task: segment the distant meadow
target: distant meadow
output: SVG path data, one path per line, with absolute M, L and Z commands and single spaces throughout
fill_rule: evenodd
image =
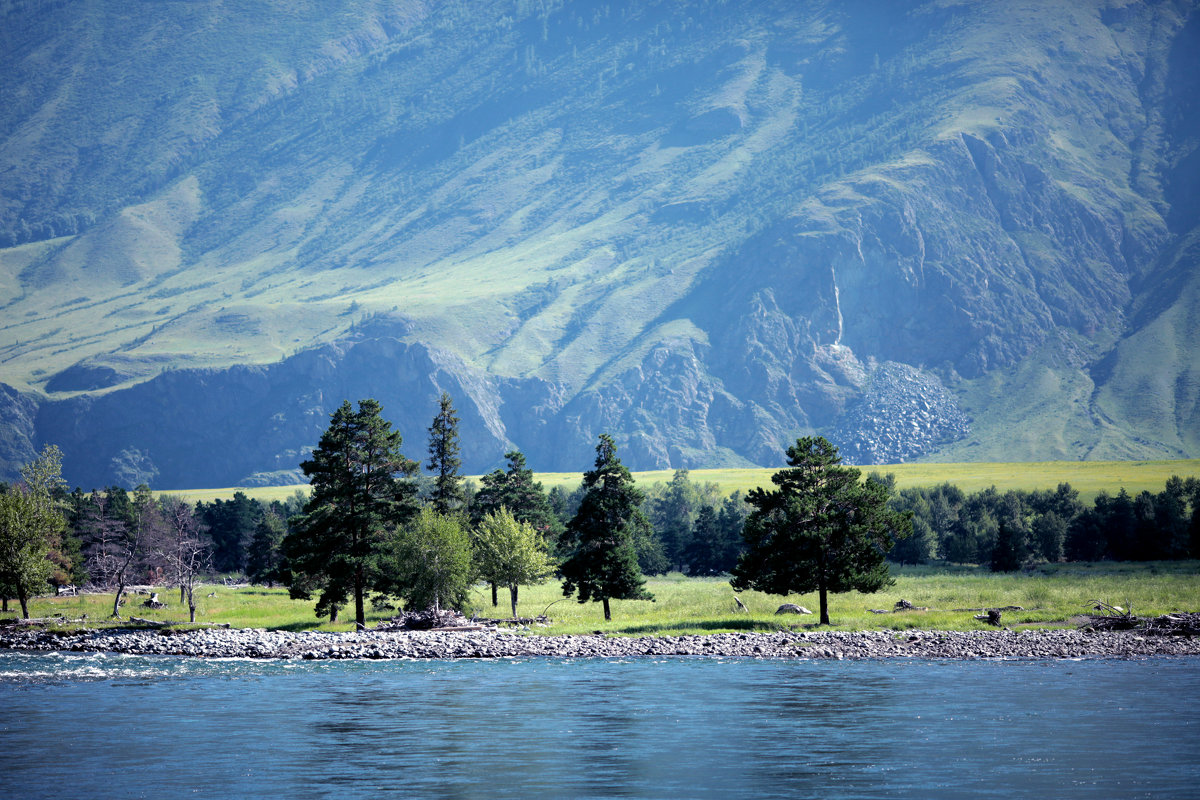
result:
M 1143 491 L 1159 492 L 1169 476 L 1200 476 L 1200 459 L 1151 461 L 1061 461 L 994 463 L 914 463 L 860 466 L 865 476 L 873 472 L 895 475 L 897 489 L 933 486 L 948 482 L 969 493 L 995 486 L 999 491 L 1053 489 L 1060 483 L 1066 482 L 1079 492 L 1081 500 L 1089 504 L 1101 490 L 1113 494 L 1123 488 L 1133 495 Z M 772 467 L 747 469 L 698 469 L 689 471 L 689 478 L 696 483 L 716 483 L 723 494 L 771 486 Z M 286 499 L 297 491 L 308 492 L 307 484 L 271 487 L 236 487 L 179 490 L 155 489 L 159 492 L 182 496 L 192 502 L 231 498 L 238 491 L 263 502 Z M 536 473 L 546 492 L 559 486 L 570 491 L 579 484 L 584 469 L 591 468 L 589 464 L 580 466 L 580 472 Z M 633 472 L 639 486 L 670 482 L 673 470 Z M 468 480 L 478 481 L 479 476 L 470 476 Z

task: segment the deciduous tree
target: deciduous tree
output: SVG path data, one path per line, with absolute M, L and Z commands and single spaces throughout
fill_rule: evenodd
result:
M 483 579 L 509 588 L 513 618 L 516 618 L 519 586 L 539 582 L 553 573 L 554 567 L 543 539 L 528 522 L 519 521 L 507 508 L 502 507 L 497 511 L 484 516 L 478 527 L 475 539 L 475 554 L 478 573 Z
M 884 556 L 898 537 L 907 536 L 911 528 L 910 516 L 889 510 L 887 484 L 873 480 L 861 481 L 861 470 L 841 465 L 837 449 L 822 437 L 805 437 L 787 450 L 789 467 L 772 475 L 776 490 L 753 489 L 746 501 L 754 507 L 743 530 L 747 548 L 734 570 L 732 584 L 735 590 L 755 589 L 773 594 L 819 592 L 820 624 L 829 624 L 827 593 L 853 591 L 874 592 L 892 583 Z
M 61 477 L 61 454 L 56 446 L 50 445 L 33 461 L 21 469 L 22 480 L 19 484 L 0 491 L 0 593 L 7 597 L 16 594 L 24 618 L 28 618 L 28 601 L 31 596 L 46 591 L 54 566 L 49 559 L 51 549 L 57 545 L 67 524 L 54 495 L 63 485 Z
M 380 589 L 403 598 L 407 610 L 430 609 L 437 613 L 444 607 L 462 608 L 466 604 L 469 589 L 474 577 L 472 566 L 472 548 L 464 517 L 455 514 L 444 515 L 427 506 L 397 531 L 392 541 L 392 555 L 387 569 L 388 577 Z
M 506 507 L 516 520 L 530 524 L 550 547 L 557 543 L 562 530 L 562 522 L 551 506 L 541 484 L 533 479 L 533 471 L 527 467 L 524 455 L 517 449 L 504 454 L 508 464 L 508 470 L 497 469 L 481 477 L 481 489 L 476 493 L 472 507 L 472 519 L 478 524 L 486 515 L 495 513 Z M 497 584 L 489 580 L 491 586 L 492 606 L 498 605 Z
M 165 495 L 159 498 L 159 509 L 163 523 L 154 541 L 154 551 L 157 561 L 163 566 L 165 579 L 180 588 L 180 603 L 187 602 L 190 622 L 195 622 L 196 609 L 195 588 L 201 576 L 209 566 L 211 557 L 211 548 L 202 533 L 201 525 L 189 504 L 180 497 Z

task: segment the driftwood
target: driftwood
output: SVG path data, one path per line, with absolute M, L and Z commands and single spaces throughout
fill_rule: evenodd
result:
M 136 617 L 130 617 L 129 622 L 154 628 L 167 628 L 177 626 L 200 626 L 227 629 L 231 628 L 231 623 L 201 622 L 194 623 L 185 621 L 166 620 L 160 621 L 152 620 Z
M 1100 613 L 1085 615 L 1082 627 L 1098 631 L 1127 630 L 1137 627 L 1141 622 L 1132 612 L 1132 605 L 1127 609 L 1097 600 L 1089 604 L 1092 610 Z
M 916 611 L 926 611 L 930 610 L 929 607 L 924 607 L 916 606 L 904 599 L 897 601 L 893 608 L 893 612 Z
M 476 620 L 469 620 L 460 612 L 449 610 L 434 611 L 430 609 L 425 611 L 403 612 L 390 620 L 382 622 L 376 626 L 376 630 L 463 630 L 476 627 Z
M 1001 609 L 995 608 L 988 610 L 986 614 L 979 615 L 975 615 L 975 619 L 998 627 L 1001 623 Z
M 56 625 L 74 623 L 82 623 L 87 621 L 87 616 L 86 614 L 76 619 L 71 619 L 60 616 L 56 616 L 44 618 L 10 618 L 0 620 L 0 625 L 12 625 L 35 626 Z
M 948 609 L 952 612 L 962 612 L 985 611 L 993 608 L 999 611 L 1022 611 L 1026 608 L 1019 606 L 1011 605 L 1009 606 L 980 607 Z
M 983 621 L 989 620 L 989 611 L 1001 612 L 1006 611 L 1023 611 L 1025 607 L 1017 606 L 1005 606 L 988 608 L 978 607 L 970 608 L 936 609 L 929 607 L 923 607 L 915 606 L 906 600 L 899 600 L 892 609 L 867 609 L 870 613 L 877 614 L 899 613 L 910 611 L 932 611 L 967 612 L 984 611 L 984 614 L 976 615 L 976 619 Z
M 1144 628 L 1147 633 L 1159 635 L 1180 635 L 1191 636 L 1200 635 L 1200 613 L 1175 612 L 1150 619 L 1145 622 Z
M 1093 631 L 1138 630 L 1147 634 L 1165 636 L 1173 635 L 1182 636 L 1193 636 L 1200 635 L 1200 612 L 1174 612 L 1152 618 L 1140 618 L 1133 614 L 1132 607 L 1126 608 L 1105 603 L 1101 601 L 1093 601 L 1089 606 L 1095 613 L 1084 615 L 1080 628 Z

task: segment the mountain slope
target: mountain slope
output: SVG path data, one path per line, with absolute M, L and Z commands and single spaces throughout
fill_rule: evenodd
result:
M 416 452 L 438 391 L 447 386 L 478 430 L 467 468 L 485 470 L 516 444 L 543 470 L 586 465 L 597 432 L 612 430 L 635 468 L 780 462 L 787 440 L 804 431 L 827 432 L 854 460 L 1196 456 L 1195 312 L 1197 7 L 1195 3 L 724 3 L 363 3 L 319 4 L 8 3 L 1 12 L 0 195 L 0 376 L 8 469 L 41 440 L 62 444 L 72 481 L 99 484 L 119 473 L 177 486 L 262 480 L 291 467 L 347 393 L 379 395 Z M 278 435 L 247 437 L 268 421 Z

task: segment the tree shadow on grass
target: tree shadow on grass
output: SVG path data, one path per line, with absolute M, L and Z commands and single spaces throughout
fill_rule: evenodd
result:
M 316 629 L 324 622 L 317 620 L 313 621 L 288 623 L 282 625 L 272 626 L 272 630 L 290 632 L 298 632 Z
M 698 629 L 707 631 L 775 632 L 786 629 L 781 623 L 752 619 L 733 619 L 729 620 L 702 620 L 647 624 L 613 629 L 611 633 L 638 635 L 651 635 L 686 629 Z

